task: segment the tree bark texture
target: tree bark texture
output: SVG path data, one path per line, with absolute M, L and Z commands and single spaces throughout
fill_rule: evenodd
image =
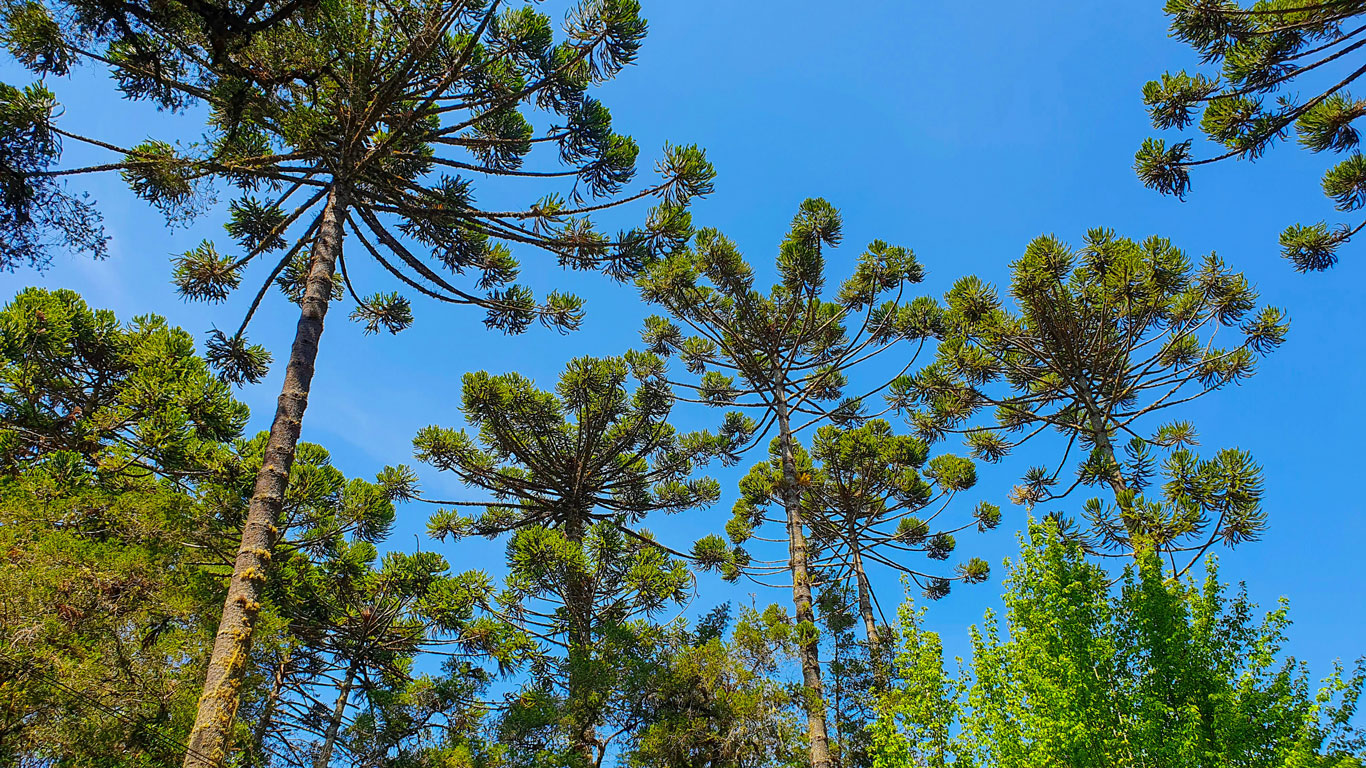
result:
M 809 570 L 805 524 L 800 507 L 801 490 L 795 466 L 793 439 L 786 401 L 780 398 L 776 403 L 783 479 L 781 495 L 786 510 L 790 563 L 793 579 L 793 596 L 796 620 L 799 627 L 810 627 L 811 633 L 798 639 L 798 653 L 802 669 L 804 689 L 803 705 L 807 715 L 810 760 L 812 768 L 832 768 L 825 704 L 822 687 L 822 674 L 819 658 L 819 640 L 814 631 L 816 627 Z
M 277 527 L 312 382 L 324 318 L 333 293 L 333 277 L 343 238 L 342 226 L 347 202 L 344 188 L 334 183 L 329 193 L 315 241 L 296 333 L 261 467 L 258 472 L 216 637 L 183 768 L 219 768 L 226 758 L 247 666 L 252 638 L 274 546 L 279 534 Z

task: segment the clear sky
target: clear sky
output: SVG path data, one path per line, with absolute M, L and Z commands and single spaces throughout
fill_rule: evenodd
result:
M 1221 554 L 1225 579 L 1245 580 L 1254 599 L 1268 607 L 1287 596 L 1295 622 L 1290 650 L 1323 674 L 1331 660 L 1366 653 L 1361 543 L 1366 536 L 1358 452 L 1366 421 L 1366 347 L 1359 313 L 1366 284 L 1366 241 L 1346 248 L 1342 264 L 1326 274 L 1297 276 L 1279 256 L 1275 238 L 1286 224 L 1333 216 L 1317 182 L 1328 160 L 1286 146 L 1260 161 L 1203 168 L 1187 203 L 1145 190 L 1130 170 L 1133 152 L 1150 130 L 1139 94 L 1142 84 L 1166 68 L 1195 65 L 1190 51 L 1167 38 L 1158 0 L 1020 2 L 761 2 L 645 0 L 650 33 L 637 64 L 598 94 L 613 110 L 617 128 L 641 142 L 643 178 L 665 141 L 701 144 L 719 171 L 716 193 L 695 207 L 695 221 L 727 232 L 764 273 L 799 201 L 824 196 L 845 214 L 845 245 L 830 258 L 832 277 L 845 275 L 865 242 L 878 238 L 914 248 L 930 272 L 924 291 L 939 296 L 957 276 L 972 272 L 999 284 L 1030 238 L 1050 232 L 1076 244 L 1090 227 L 1108 226 L 1127 236 L 1164 235 L 1196 257 L 1214 250 L 1258 284 L 1264 300 L 1287 308 L 1293 320 L 1289 340 L 1246 385 L 1205 398 L 1178 414 L 1197 423 L 1204 448 L 1245 447 L 1265 467 L 1270 530 L 1264 539 Z M 643 308 L 630 287 L 560 271 L 540 255 L 525 253 L 524 272 L 538 291 L 566 284 L 589 299 L 585 328 L 567 338 L 538 328 L 512 339 L 483 330 L 478 314 L 415 299 L 416 326 L 397 337 L 365 337 L 340 306 L 330 314 L 303 436 L 328 447 L 347 474 L 370 476 L 386 463 L 410 462 L 412 434 L 426 424 L 459 425 L 459 377 L 466 370 L 522 371 L 547 388 L 571 356 L 616 354 L 637 343 Z M 69 287 L 125 318 L 148 312 L 164 314 L 200 337 L 209 327 L 235 328 L 251 295 L 244 293 L 221 306 L 184 305 L 169 286 L 169 256 L 211 236 L 226 248 L 221 204 L 189 229 L 169 230 L 112 175 L 90 184 L 113 236 L 112 258 L 102 263 L 60 255 L 46 273 L 0 274 L 4 298 L 28 284 Z M 982 497 L 1002 504 L 1006 522 L 996 532 L 960 535 L 959 554 L 983 556 L 996 568 L 989 584 L 962 588 L 930 607 L 929 626 L 941 632 L 951 653 L 966 650 L 966 626 L 999 601 L 1001 560 L 1012 553 L 1025 513 L 1003 497 L 1033 458 L 1024 453 L 982 473 L 963 510 Z M 110 132 L 131 144 L 179 119 L 107 97 L 107 83 L 86 73 L 52 83 L 67 107 L 63 125 Z M 273 293 L 251 336 L 274 352 L 277 363 L 267 380 L 239 393 L 253 408 L 252 429 L 268 427 L 295 322 L 294 307 Z M 724 525 L 741 468 L 719 472 L 727 495 L 712 511 L 652 522 L 663 538 L 682 543 Z M 725 600 L 787 603 L 790 593 L 703 579 L 695 611 Z M 499 569 L 502 549 L 479 540 L 438 546 L 456 566 Z M 424 529 L 426 509 L 405 507 L 390 546 L 411 548 Z M 468 491 L 420 466 L 426 489 L 450 498 Z M 395 287 L 372 272 L 353 266 L 368 293 Z M 895 580 L 880 578 L 884 605 L 896 599 Z M 511 191 L 484 187 L 478 199 L 493 203 Z M 26 76 L 5 65 L 0 79 L 19 84 Z M 96 158 L 72 147 L 69 162 Z M 1062 507 L 1075 514 L 1084 496 Z M 246 281 L 264 277 L 259 263 Z

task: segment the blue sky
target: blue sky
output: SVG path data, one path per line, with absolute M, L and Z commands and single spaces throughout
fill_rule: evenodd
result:
M 1297 276 L 1279 256 L 1275 238 L 1288 223 L 1333 217 L 1317 181 L 1328 160 L 1285 147 L 1256 163 L 1222 164 L 1199 171 L 1189 203 L 1161 197 L 1141 187 L 1130 168 L 1133 152 L 1150 130 L 1138 91 L 1165 68 L 1195 65 L 1189 50 L 1166 38 L 1160 2 L 1022 4 L 1013 2 L 865 2 L 854 4 L 652 0 L 643 5 L 652 25 L 637 65 L 600 91 L 620 129 L 641 142 L 643 176 L 666 140 L 703 145 L 719 172 L 716 193 L 695 207 L 695 221 L 727 232 L 761 271 L 767 269 L 796 206 L 805 196 L 825 196 L 845 214 L 845 245 L 830 258 L 832 276 L 844 276 L 864 243 L 876 238 L 913 248 L 930 272 L 923 291 L 938 296 L 960 275 L 974 273 L 999 284 L 1030 238 L 1050 232 L 1076 244 L 1088 228 L 1105 225 L 1133 238 L 1160 233 L 1196 257 L 1212 250 L 1250 275 L 1266 301 L 1287 308 L 1293 320 L 1289 340 L 1246 385 L 1199 400 L 1179 414 L 1197 423 L 1205 448 L 1243 447 L 1265 467 L 1270 530 L 1265 539 L 1222 554 L 1224 578 L 1247 581 L 1251 595 L 1266 607 L 1287 596 L 1295 622 L 1290 650 L 1322 673 L 1332 659 L 1361 655 L 1366 619 L 1360 547 L 1366 535 L 1358 472 L 1359 437 L 1366 427 L 1366 346 L 1358 313 L 1366 280 L 1366 243 L 1347 247 L 1342 264 L 1324 275 Z M 565 285 L 587 297 L 589 318 L 580 332 L 566 337 L 539 329 L 512 339 L 483 330 L 479 314 L 415 300 L 416 326 L 397 337 L 365 337 L 338 306 L 329 318 L 303 435 L 330 448 L 348 474 L 370 476 L 386 463 L 409 462 L 412 434 L 428 423 L 459 425 L 459 376 L 467 370 L 522 371 L 547 388 L 570 356 L 616 354 L 635 344 L 644 308 L 630 287 L 560 271 L 537 254 L 525 254 L 524 273 L 539 290 Z M 169 256 L 211 236 L 226 246 L 220 206 L 189 229 L 170 230 L 112 176 L 90 183 L 113 236 L 113 257 L 102 263 L 59 255 L 46 273 L 0 274 L 4 296 L 30 284 L 69 287 L 125 318 L 148 312 L 163 314 L 200 336 L 211 327 L 235 328 L 250 295 L 213 307 L 181 303 L 169 284 Z M 1022 454 L 984 472 L 966 503 L 985 498 L 1002 504 L 1006 523 L 996 532 L 960 535 L 960 554 L 986 557 L 997 569 L 989 585 L 961 588 L 930 608 L 928 621 L 954 653 L 966 650 L 966 627 L 998 600 L 1002 559 L 1012 552 L 1025 512 L 1004 502 L 1005 493 L 1033 457 Z M 193 123 L 108 97 L 106 83 L 87 72 L 52 84 L 66 105 L 65 126 L 110 132 L 129 143 Z M 294 325 L 293 307 L 274 293 L 251 333 L 280 361 L 268 379 L 239 393 L 253 408 L 253 429 L 268 426 Z M 723 526 L 741 469 L 718 472 L 727 496 L 711 511 L 653 523 L 662 536 L 681 542 Z M 725 599 L 786 602 L 789 594 L 703 579 L 699 610 Z M 498 567 L 502 550 L 479 540 L 444 546 L 422 541 L 443 551 L 457 567 Z M 392 546 L 409 548 L 425 528 L 425 509 L 403 508 Z M 426 488 L 447 498 L 469 492 L 421 467 Z M 393 288 L 374 273 L 355 266 L 368 292 Z M 480 200 L 517 199 L 509 189 L 479 188 Z M 22 83 L 26 76 L 5 65 L 0 80 Z M 895 580 L 883 578 L 883 601 L 896 598 Z M 73 146 L 68 160 L 94 159 Z

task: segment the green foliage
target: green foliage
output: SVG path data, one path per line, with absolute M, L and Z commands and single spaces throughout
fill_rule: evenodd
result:
M 57 246 L 103 259 L 108 255 L 107 239 L 102 228 L 100 215 L 84 197 L 70 194 L 56 177 L 44 175 L 60 158 L 60 142 L 50 125 L 51 115 L 56 106 L 54 95 L 41 85 L 29 85 L 22 90 L 0 82 L 0 270 L 12 271 L 21 266 L 38 268 L 47 265 L 50 247 Z
M 233 558 L 265 454 L 267 435 L 237 439 L 248 414 L 194 352 L 191 336 L 151 315 L 123 325 L 108 311 L 92 311 L 72 292 L 26 289 L 0 312 L 0 409 L 4 463 L 0 471 L 0 570 L 0 760 L 22 764 L 160 766 L 179 761 L 194 717 Z M 449 679 L 412 674 L 413 657 L 439 642 L 460 643 L 481 657 L 497 658 L 505 647 L 470 630 L 491 589 L 480 573 L 453 574 L 435 553 L 377 555 L 394 519 L 393 499 L 403 497 L 404 475 L 393 470 L 374 483 L 344 476 L 321 446 L 302 442 L 296 451 L 278 518 L 280 539 L 270 571 L 253 575 L 265 582 L 261 624 L 253 651 L 253 669 L 241 690 L 247 718 L 232 731 L 234 747 L 257 765 L 316 729 L 312 701 L 337 698 L 345 669 L 352 668 L 370 718 L 347 720 L 336 749 L 354 756 L 363 743 L 384 751 L 436 722 L 467 717 L 470 695 L 488 680 L 466 661 L 448 664 Z
M 183 738 L 193 720 L 204 659 L 209 655 L 221 592 L 216 577 L 195 565 L 201 554 L 186 542 L 205 543 L 194 500 L 169 484 L 146 478 L 115 480 L 96 474 L 77 453 L 58 449 L 12 468 L 0 485 L 0 593 L 0 733 L 0 762 L 21 765 L 50 761 L 69 766 L 104 766 L 112 755 L 124 766 L 165 765 L 179 760 Z
M 645 725 L 630 734 L 623 765 L 656 768 L 690 768 L 701 764 L 718 768 L 762 768 L 803 765 L 803 735 L 795 716 L 793 693 L 774 679 L 782 664 L 781 644 L 772 625 L 751 608 L 743 611 L 729 639 L 724 636 L 731 613 L 727 604 L 705 615 L 691 632 L 674 627 L 663 635 L 656 663 L 632 699 L 638 720 Z
M 764 432 L 776 428 L 771 461 L 759 465 L 741 482 L 741 496 L 726 532 L 736 541 L 745 541 L 768 519 L 764 509 L 771 504 L 780 509 L 788 551 L 786 561 L 756 562 L 741 548 L 730 576 L 791 575 L 800 661 L 806 690 L 801 700 L 808 717 L 810 761 L 820 768 L 831 763 L 812 586 L 813 558 L 806 539 L 809 522 L 801 500 L 813 479 L 813 466 L 794 438 L 800 428 L 822 422 L 850 425 L 863 420 L 863 397 L 844 397 L 848 369 L 906 339 L 921 345 L 934 333 L 933 314 L 922 303 L 898 301 L 905 288 L 924 279 L 924 271 L 909 249 L 872 241 L 830 300 L 825 297 L 826 250 L 842 240 L 842 220 L 837 210 L 824 199 L 804 200 L 779 248 L 776 264 L 779 280 L 766 294 L 754 287 L 754 272 L 731 241 L 713 229 L 699 231 L 692 250 L 682 250 L 650 265 L 636 281 L 644 300 L 660 305 L 697 335 L 687 337 L 673 319 L 650 317 L 642 334 L 648 352 L 633 356 L 634 367 L 666 376 L 665 358 L 676 356 L 695 380 L 676 382 L 680 389 L 695 391 L 698 403 L 755 410 Z
M 879 768 L 919 765 L 1070 766 L 1153 765 L 1358 766 L 1366 745 L 1351 723 L 1366 675 L 1362 664 L 1349 676 L 1339 667 L 1314 692 L 1305 666 L 1283 655 L 1289 621 L 1285 605 L 1261 617 L 1242 591 L 1230 596 L 1211 563 L 1202 585 L 1166 579 L 1151 550 L 1127 570 L 1116 591 L 1104 570 L 1087 561 L 1080 547 L 1059 537 L 1051 524 L 1034 524 L 1007 581 L 1004 629 L 990 612 L 983 628 L 974 628 L 971 672 L 946 676 L 938 637 L 920 627 L 919 614 L 903 606 L 896 664 L 903 683 L 879 699 L 879 718 L 872 730 Z
M 154 136 L 132 147 L 117 147 L 102 136 L 63 135 L 117 156 L 111 162 L 62 174 L 118 169 L 134 192 L 179 224 L 199 214 L 223 182 L 239 189 L 225 229 L 245 252 L 227 260 L 208 243 L 176 259 L 176 282 L 189 298 L 220 301 L 239 285 L 247 268 L 270 250 L 286 251 L 258 285 L 274 282 L 297 303 L 313 260 L 309 255 L 329 215 L 348 230 L 350 260 L 369 259 L 399 288 L 447 303 L 481 307 L 488 327 L 516 335 L 537 322 L 559 331 L 575 330 L 582 321 L 582 300 L 558 290 L 538 296 L 515 281 L 519 265 L 508 244 L 544 251 L 562 266 L 628 280 L 648 263 L 683 246 L 692 233 L 688 202 L 711 191 L 714 171 L 695 145 L 665 145 L 653 184 L 628 194 L 640 153 L 634 141 L 614 130 L 610 111 L 589 92 L 635 61 L 647 27 L 634 0 L 566 2 L 558 35 L 545 8 L 463 0 L 454 7 L 418 0 L 376 6 L 354 2 L 265 2 L 209 13 L 198 4 L 132 2 L 116 8 L 85 0 L 62 0 L 52 8 L 15 2 L 0 29 L 19 62 L 46 74 L 85 61 L 108 69 L 124 95 L 173 110 L 201 107 L 209 117 L 203 140 L 180 146 Z M 10 157 L 0 156 L 0 186 L 10 233 L 0 266 L 42 262 L 53 233 L 71 246 L 105 247 L 93 209 L 61 192 L 47 173 L 61 158 L 51 126 L 56 97 L 36 87 L 0 93 L 0 125 Z M 335 296 L 349 292 L 356 305 L 351 315 L 369 331 L 399 331 L 411 323 L 408 300 L 391 290 L 358 291 L 338 254 L 330 254 L 323 271 L 341 268 Z M 532 185 L 521 210 L 482 210 L 475 202 L 476 181 L 495 179 Z M 649 197 L 657 200 L 640 225 L 613 233 L 602 231 L 594 218 L 602 210 Z M 521 170 L 525 160 L 543 144 L 556 148 L 563 171 Z M 248 381 L 239 356 L 227 355 L 230 379 Z M 261 299 L 258 295 L 230 344 L 246 345 L 241 338 Z M 552 191 L 557 178 L 572 182 L 567 198 Z
M 111 755 L 129 766 L 162 765 L 179 759 L 184 734 L 192 721 L 222 593 L 215 558 L 203 559 L 221 541 L 219 521 L 205 506 L 201 494 L 235 477 L 237 459 L 231 446 L 248 415 L 194 353 L 192 337 L 155 316 L 144 316 L 124 326 L 108 311 L 91 311 L 74 292 L 26 289 L 0 312 L 0 443 L 4 443 L 0 491 L 0 679 L 0 760 L 22 764 L 50 761 L 73 766 L 107 765 Z
M 1257 537 L 1266 525 L 1261 506 L 1261 470 L 1246 453 L 1232 448 L 1203 459 L 1190 448 L 1197 443 L 1193 425 L 1180 421 L 1148 426 L 1159 412 L 1244 380 L 1255 372 L 1255 361 L 1283 343 L 1289 323 L 1280 309 L 1256 306 L 1257 296 L 1245 278 L 1211 255 L 1197 268 L 1184 253 L 1159 237 L 1136 242 L 1099 229 L 1088 232 L 1084 248 L 1075 251 L 1051 235 L 1035 239 L 1012 267 L 1010 294 L 1016 308 L 1008 307 L 994 288 L 973 277 L 961 278 L 948 293 L 941 321 L 945 330 L 933 364 L 893 382 L 888 399 L 926 441 L 961 433 L 977 458 L 994 462 L 1046 429 L 1063 434 L 1067 445 L 1055 468 L 1034 466 L 1011 496 L 1029 507 L 1059 499 L 1081 485 L 1107 488 L 1112 501 L 1092 500 L 1085 505 L 1087 545 L 1096 550 L 1137 549 L 1140 541 L 1165 553 L 1181 553 L 1192 565 L 1214 543 L 1234 544 Z M 995 424 L 974 427 L 969 420 L 985 408 L 994 408 Z M 1074 482 L 1059 479 L 1072 452 L 1080 454 Z
M 1261 0 L 1248 6 L 1233 0 L 1168 0 L 1165 6 L 1172 37 L 1189 45 L 1214 71 L 1213 75 L 1168 72 L 1144 86 L 1142 94 L 1154 128 L 1186 130 L 1199 118 L 1199 132 L 1225 150 L 1206 158 L 1195 158 L 1190 139 L 1168 145 L 1161 139 L 1147 138 L 1135 156 L 1135 171 L 1147 187 L 1183 199 L 1190 188 L 1190 168 L 1232 158 L 1257 159 L 1294 128 L 1300 145 L 1314 152 L 1353 153 L 1324 174 L 1323 189 L 1344 213 L 1358 210 L 1366 201 L 1366 166 L 1355 151 L 1360 137 L 1353 123 L 1366 113 L 1366 102 L 1353 98 L 1347 88 L 1365 72 L 1352 65 L 1360 21 L 1366 17 L 1366 5 L 1356 0 L 1337 1 Z M 1338 248 L 1363 226 L 1317 224 L 1293 224 L 1280 236 L 1283 254 L 1298 271 L 1322 271 L 1336 264 Z M 1308 87 L 1307 93 L 1297 93 L 1295 86 Z
M 107 474 L 134 475 L 149 472 L 171 477 L 191 474 L 224 462 L 224 444 L 238 435 L 246 422 L 248 412 L 195 354 L 192 337 L 155 316 L 142 316 L 122 326 L 108 310 L 93 311 L 72 291 L 30 288 L 21 292 L 0 311 L 0 471 L 10 473 L 48 453 L 67 450 L 81 457 L 87 466 Z
M 919 552 L 933 559 L 944 560 L 952 553 L 952 534 L 966 527 L 958 522 L 930 533 L 930 524 L 945 525 L 946 512 L 957 494 L 972 487 L 977 477 L 971 461 L 944 454 L 927 460 L 928 446 L 917 437 L 894 435 L 888 422 L 877 418 L 857 427 L 821 426 L 813 438 L 811 456 L 799 451 L 797 461 L 799 477 L 803 477 L 802 510 L 811 527 L 811 561 L 829 581 L 853 585 L 865 603 L 871 599 L 867 570 L 884 566 L 907 575 L 924 589 L 927 596 L 944 596 L 951 582 L 981 575 L 984 564 L 974 560 L 960 564 L 957 575 L 926 573 L 910 563 L 906 553 Z M 768 463 L 756 465 L 740 484 L 741 493 L 729 528 L 733 543 L 742 546 L 757 527 L 784 520 L 784 514 L 766 514 L 764 510 L 783 512 L 780 491 L 782 471 L 778 441 L 773 442 Z
M 513 765 L 597 765 L 634 716 L 623 690 L 651 656 L 660 630 L 648 620 L 667 608 L 682 604 L 693 581 L 682 554 L 659 543 L 640 526 L 651 513 L 676 513 L 710 506 L 720 495 L 716 481 L 692 476 L 699 466 L 714 459 L 730 462 L 736 445 L 747 440 L 753 425 L 734 415 L 719 432 L 678 433 L 667 422 L 673 403 L 666 382 L 652 375 L 631 384 L 631 366 L 622 358 L 578 358 L 569 364 L 553 392 L 538 390 L 522 375 L 466 374 L 461 409 L 476 434 L 428 426 L 414 440 L 417 457 L 493 495 L 482 514 L 469 516 L 445 509 L 433 515 L 428 529 L 439 538 L 509 534 L 506 553 L 509 575 L 493 612 L 522 643 L 539 643 L 525 680 L 493 726 Z M 732 556 L 714 536 L 694 546 L 694 559 L 706 568 L 733 569 Z

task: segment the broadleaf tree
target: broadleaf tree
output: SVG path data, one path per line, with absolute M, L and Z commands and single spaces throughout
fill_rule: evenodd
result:
M 1354 721 L 1366 676 L 1366 658 L 1347 670 L 1339 663 L 1316 689 L 1306 665 L 1285 654 L 1290 624 L 1287 605 L 1263 614 L 1242 589 L 1230 592 L 1213 561 L 1201 581 L 1169 579 L 1155 551 L 1148 549 L 1125 569 L 1117 590 L 1110 574 L 1048 522 L 1033 523 L 1007 578 L 1004 614 L 999 618 L 989 611 L 982 626 L 971 628 L 971 664 L 957 675 L 946 674 L 940 637 L 927 629 L 909 604 L 900 613 L 896 660 L 900 684 L 881 697 L 879 718 L 872 733 L 879 768 L 961 765 L 1026 766 L 1199 765 L 1358 767 L 1366 753 L 1366 740 Z

